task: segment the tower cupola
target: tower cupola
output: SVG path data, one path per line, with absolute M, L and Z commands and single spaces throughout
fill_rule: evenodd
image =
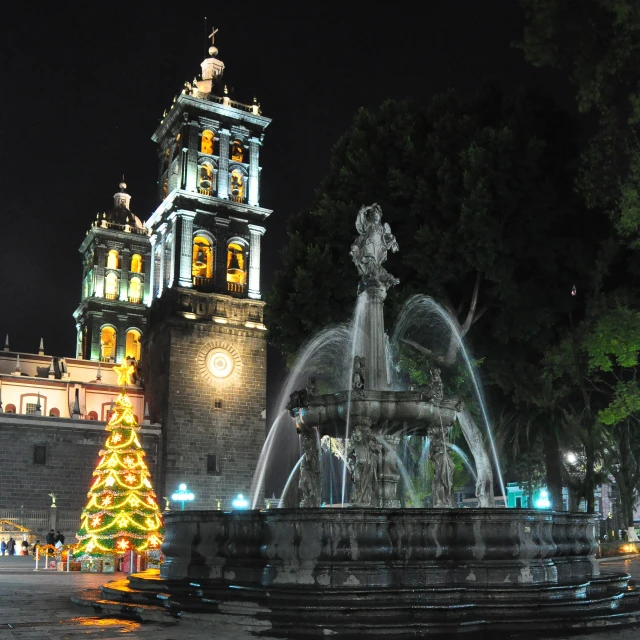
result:
M 126 192 L 127 185 L 124 181 L 119 184 L 119 191 L 114 194 L 114 208 L 118 209 L 123 207 L 130 211 L 130 205 L 131 195 Z
M 208 94 L 212 93 L 217 85 L 220 85 L 225 66 L 223 62 L 217 58 L 218 52 L 218 48 L 214 45 L 215 35 L 219 30 L 212 27 L 212 33 L 207 37 L 211 38 L 211 45 L 208 51 L 210 56 L 201 62 L 202 76 L 202 80 L 196 82 L 197 90 L 202 94 Z

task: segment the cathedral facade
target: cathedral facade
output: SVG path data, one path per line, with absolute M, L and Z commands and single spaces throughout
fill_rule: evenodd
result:
M 80 513 L 99 451 L 110 406 L 118 391 L 111 369 L 125 360 L 136 364 L 137 375 L 130 393 L 134 401 L 157 495 L 169 496 L 184 482 L 195 496 L 190 508 L 229 508 L 236 494 L 248 494 L 265 436 L 266 380 L 266 344 L 260 284 L 260 248 L 264 222 L 271 212 L 260 206 L 260 151 L 269 119 L 262 115 L 258 104 L 243 104 L 230 99 L 223 81 L 224 65 L 212 44 L 199 77 L 185 84 L 152 137 L 158 148 L 157 207 L 145 222 L 131 211 L 131 197 L 123 180 L 114 196 L 114 206 L 95 218 L 80 248 L 83 263 L 81 300 L 74 314 L 78 339 L 74 358 L 12 352 L 7 343 L 0 355 L 0 450 L 8 453 L 5 461 L 0 453 L 0 478 L 5 489 L 0 494 L 0 514 L 47 507 L 49 492 L 60 496 L 58 507 Z

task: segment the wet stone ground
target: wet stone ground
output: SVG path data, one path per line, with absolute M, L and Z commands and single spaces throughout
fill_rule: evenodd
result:
M 215 616 L 186 615 L 178 624 L 140 623 L 110 618 L 103 618 L 87 615 L 88 610 L 76 608 L 71 602 L 71 596 L 85 589 L 96 588 L 111 579 L 122 577 L 122 574 L 108 575 L 103 574 L 65 573 L 50 571 L 33 572 L 35 564 L 31 557 L 0 557 L 0 640 L 39 640 L 93 638 L 104 640 L 131 640 L 142 639 L 169 640 L 190 640 L 209 638 L 220 640 L 247 640 L 256 636 L 239 634 L 237 628 L 230 627 Z M 589 638 L 593 640 L 639 640 L 640 630 L 636 628 L 613 631 L 604 631 L 588 635 L 574 635 L 570 638 Z M 640 580 L 640 558 L 603 563 L 602 569 L 630 572 L 636 580 Z M 268 640 L 267 636 L 260 636 L 264 640 Z

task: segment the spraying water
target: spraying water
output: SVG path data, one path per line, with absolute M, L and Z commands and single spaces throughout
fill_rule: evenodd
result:
M 501 489 L 506 505 L 506 494 L 499 461 L 483 393 L 469 352 L 465 346 L 463 338 L 456 324 L 447 311 L 431 297 L 418 294 L 407 301 L 396 325 L 391 344 L 398 345 L 408 337 L 414 342 L 424 347 L 423 342 L 426 334 L 439 337 L 433 322 L 434 317 L 438 318 L 447 330 L 449 348 L 446 354 L 455 356 L 458 351 L 461 353 L 470 377 L 482 415 L 491 449 L 493 458 Z M 481 443 L 469 441 L 479 473 L 483 455 L 479 450 Z M 437 354 L 437 350 L 433 348 L 432 353 Z M 485 474 L 490 472 L 484 469 Z
M 449 448 L 457 454 L 458 454 L 469 471 L 472 475 L 475 481 L 477 481 L 477 475 L 468 457 L 465 452 L 461 450 L 459 446 L 451 443 L 447 443 L 448 448 Z
M 406 468 L 402 461 L 393 447 L 380 435 L 376 434 L 375 436 L 376 440 L 382 444 L 396 461 L 398 469 L 400 472 L 410 497 L 413 508 L 417 508 L 421 506 L 413 484 Z
M 360 346 L 362 331 L 362 322 L 368 300 L 366 291 L 358 296 L 356 307 L 351 325 L 351 352 L 350 362 L 347 368 L 349 372 L 349 378 L 347 382 L 348 395 L 345 431 L 344 461 L 343 466 L 342 481 L 341 504 L 345 504 L 347 465 L 351 408 L 352 383 L 354 372 L 354 362 L 357 351 Z
M 284 504 L 287 491 L 292 481 L 305 456 L 303 454 L 293 468 L 286 482 L 281 495 L 280 503 L 278 508 L 282 508 Z
M 344 371 L 335 366 L 335 362 L 341 360 L 348 349 L 351 333 L 349 325 L 341 325 L 324 329 L 310 339 L 301 349 L 298 356 L 285 381 L 277 400 L 276 409 L 276 417 L 270 429 L 262 449 L 254 474 L 251 488 L 252 508 L 256 508 L 275 442 L 280 434 L 284 433 L 290 438 L 295 437 L 295 421 L 287 414 L 286 407 L 290 395 L 295 389 L 305 385 L 308 377 L 314 376 L 330 389 L 337 390 L 344 387 Z M 293 448 L 294 444 L 290 442 L 288 447 L 278 446 L 279 450 Z

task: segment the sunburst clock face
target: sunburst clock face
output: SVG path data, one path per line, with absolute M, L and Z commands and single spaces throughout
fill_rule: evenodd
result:
M 234 383 L 239 379 L 242 367 L 242 363 L 239 355 L 235 349 L 229 344 L 220 342 L 210 342 L 202 347 L 197 357 L 198 370 L 203 377 L 213 386 L 226 386 Z
M 212 375 L 216 378 L 222 379 L 226 378 L 232 374 L 235 366 L 235 363 L 230 353 L 224 349 L 218 348 L 210 351 L 207 356 L 207 368 Z

